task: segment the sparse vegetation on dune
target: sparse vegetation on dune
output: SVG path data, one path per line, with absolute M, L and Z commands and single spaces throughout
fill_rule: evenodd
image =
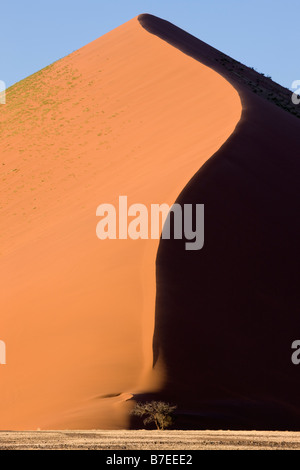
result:
M 271 76 L 260 73 L 253 67 L 248 67 L 226 55 L 219 52 L 219 56 L 214 60 L 224 67 L 232 75 L 233 79 L 248 86 L 251 91 L 272 102 L 277 106 L 299 118 L 300 118 L 300 106 L 295 105 L 291 100 L 292 92 L 274 82 Z M 252 74 L 250 79 L 249 73 Z

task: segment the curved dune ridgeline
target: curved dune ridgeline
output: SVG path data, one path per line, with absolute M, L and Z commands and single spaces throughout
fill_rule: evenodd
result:
M 299 338 L 300 327 L 299 274 L 299 220 L 300 206 L 299 193 L 300 159 L 299 143 L 300 121 L 291 113 L 289 92 L 268 79 L 238 63 L 168 23 L 150 16 L 142 16 L 140 20 L 147 30 L 223 75 L 238 91 L 243 105 L 242 117 L 234 133 L 206 164 L 199 170 L 177 198 L 178 203 L 205 203 L 205 247 L 199 252 L 185 252 L 183 241 L 161 241 L 157 259 L 157 292 L 154 343 L 154 359 L 156 364 L 164 363 L 165 380 L 159 394 L 154 396 L 179 404 L 176 426 L 210 429 L 300 429 L 300 369 L 291 362 L 292 342 Z M 210 104 L 210 112 L 214 112 L 214 105 Z
M 293 191 L 293 181 L 285 181 L 284 170 L 292 158 L 291 152 L 286 152 L 286 160 L 280 159 L 280 144 L 274 145 L 274 139 L 280 141 L 280 133 L 264 136 L 259 121 L 273 117 L 284 135 L 289 116 L 269 105 L 251 97 L 249 113 L 261 113 L 248 126 L 245 115 L 236 132 L 225 146 L 241 117 L 241 101 L 235 88 L 221 75 L 145 29 L 154 18 L 145 16 L 133 20 L 7 90 L 7 104 L 0 109 L 1 230 L 0 235 L 1 309 L 0 336 L 6 345 L 7 365 L 0 367 L 0 429 L 79 429 L 129 427 L 127 406 L 119 406 L 135 390 L 160 391 L 168 395 L 171 385 L 176 399 L 180 396 L 184 405 L 198 400 L 200 391 L 214 390 L 213 383 L 223 383 L 220 377 L 207 380 L 208 368 L 201 359 L 204 352 L 209 352 L 206 359 L 213 362 L 219 343 L 218 331 L 211 334 L 211 320 L 224 334 L 226 339 L 233 338 L 232 351 L 236 350 L 243 316 L 238 315 L 241 301 L 250 323 L 250 306 L 259 301 L 266 303 L 267 313 L 260 321 L 265 328 L 273 308 L 282 310 L 280 297 L 272 297 L 277 263 L 283 270 L 283 251 L 279 252 L 267 283 L 258 289 L 257 284 L 269 271 L 269 259 L 284 227 L 278 226 L 268 248 L 264 249 L 264 240 L 283 203 L 276 184 L 284 183 L 285 197 Z M 206 247 L 197 254 L 184 252 L 180 243 L 161 244 L 159 249 L 155 341 L 155 352 L 163 356 L 162 369 L 151 375 L 156 288 L 155 262 L 160 240 L 99 240 L 96 236 L 96 208 L 103 203 L 118 204 L 119 195 L 127 195 L 129 204 L 173 203 L 184 188 L 180 198 L 206 203 Z M 251 257 L 251 269 L 246 269 L 248 256 L 243 235 L 248 226 L 247 239 L 253 251 L 262 249 L 263 258 Z M 250 305 L 244 290 L 239 290 L 242 281 L 251 280 L 254 294 Z M 251 155 L 257 131 L 262 149 Z M 222 350 L 221 362 L 231 359 L 229 347 Z M 285 287 L 293 290 L 293 273 L 288 274 Z M 221 148 L 218 154 L 198 173 L 199 168 Z M 264 213 L 265 232 L 258 225 Z M 271 186 L 276 193 L 275 205 L 269 191 Z M 291 118 L 291 137 L 296 126 Z M 228 236 L 229 226 L 234 228 L 232 237 Z M 245 145 L 240 135 L 249 136 Z M 251 328 L 258 332 L 258 320 Z M 228 294 L 237 302 L 233 307 Z M 277 182 L 278 165 L 282 171 Z M 261 192 L 266 195 L 261 206 Z M 225 326 L 230 324 L 231 337 Z M 187 389 L 181 387 L 184 378 Z

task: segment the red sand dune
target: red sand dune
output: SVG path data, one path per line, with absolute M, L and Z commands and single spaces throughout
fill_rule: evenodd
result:
M 1 280 L 2 286 L 1 337 L 7 344 L 7 365 L 0 369 L 0 429 L 73 428 L 112 428 L 128 426 L 127 408 L 118 410 L 119 398 L 111 395 L 138 390 L 152 364 L 152 345 L 155 305 L 155 262 L 159 240 L 99 240 L 96 236 L 96 207 L 102 203 L 117 203 L 119 195 L 127 195 L 129 204 L 173 203 L 181 190 L 204 162 L 223 144 L 233 131 L 241 115 L 241 104 L 238 94 L 229 83 L 216 73 L 160 39 L 150 34 L 135 19 L 11 88 L 7 94 L 7 105 L 1 108 L 1 174 L 3 195 L 1 211 Z M 144 385 L 153 390 L 158 384 L 158 374 Z
M 0 429 L 118 428 L 130 426 L 127 405 L 121 405 L 133 392 L 147 392 L 178 403 L 178 423 L 183 426 L 266 427 L 292 425 L 298 418 L 298 370 L 290 361 L 290 345 L 297 336 L 299 301 L 296 265 L 298 258 L 297 232 L 299 159 L 297 149 L 300 121 L 264 99 L 270 83 L 262 80 L 261 98 L 250 91 L 257 74 L 245 68 L 240 74 L 222 60 L 225 56 L 170 24 L 149 15 L 142 15 L 11 88 L 0 114 L 2 199 L 1 264 L 2 295 L 0 336 L 7 344 L 7 366 L 0 366 Z M 117 203 L 119 195 L 127 195 L 130 203 L 205 203 L 205 247 L 199 252 L 185 252 L 183 241 L 133 240 L 97 240 L 95 210 L 100 203 Z M 154 356 L 155 368 L 151 373 L 155 308 Z M 274 93 L 285 95 L 285 90 L 273 83 Z

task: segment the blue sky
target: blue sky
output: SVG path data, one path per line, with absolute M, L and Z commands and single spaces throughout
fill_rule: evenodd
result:
M 300 0 L 83 0 L 11 0 L 1 4 L 0 47 L 0 78 L 9 86 L 90 42 L 141 13 L 151 13 L 166 19 L 234 58 L 272 77 L 275 81 L 289 88 L 294 80 L 300 80 L 300 62 L 299 58 L 300 36 Z

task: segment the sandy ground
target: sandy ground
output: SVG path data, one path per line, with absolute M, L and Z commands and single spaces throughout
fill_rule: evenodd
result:
M 300 432 L 293 432 L 219 431 L 59 431 L 42 431 L 38 432 L 0 432 L 0 450 L 7 450 L 109 450 L 300 450 Z

